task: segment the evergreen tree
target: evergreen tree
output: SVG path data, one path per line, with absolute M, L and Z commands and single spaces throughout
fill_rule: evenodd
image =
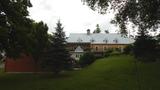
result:
M 93 33 L 100 33 L 101 31 L 98 23 L 96 26 L 96 28 Z
M 138 35 L 134 44 L 133 51 L 134 54 L 137 59 L 141 61 L 155 61 L 156 59 L 156 53 L 157 55 L 156 51 L 156 47 L 157 43 L 156 45 L 156 40 L 152 37 L 147 34 L 148 33 L 146 29 L 139 29 L 139 31 Z
M 71 66 L 71 60 L 70 55 L 66 48 L 65 33 L 63 32 L 63 28 L 61 23 L 62 22 L 58 21 L 57 26 L 55 29 L 56 29 L 56 31 L 52 37 L 51 40 L 50 48 L 48 48 L 48 51 L 47 51 L 45 59 L 43 63 L 45 66 L 46 67 L 50 70 L 54 72 L 56 73 L 54 74 L 58 74 L 61 71 L 67 69 Z

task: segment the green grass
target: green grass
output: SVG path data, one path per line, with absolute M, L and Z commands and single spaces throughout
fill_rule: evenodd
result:
M 136 69 L 133 57 L 129 56 L 125 56 L 123 55 L 121 56 L 115 56 L 107 58 L 97 60 L 96 62 L 89 66 L 79 71 L 73 71 L 65 72 L 59 76 L 55 76 L 51 74 L 7 74 L 1 71 L 0 76 L 0 89 L 3 90 L 160 90 L 160 70 L 159 72 L 160 67 L 160 63 L 156 62 L 157 63 L 139 63 L 137 64 L 138 68 L 138 74 L 136 73 Z

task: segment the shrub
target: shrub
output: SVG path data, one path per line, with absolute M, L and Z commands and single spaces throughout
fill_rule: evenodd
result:
M 121 53 L 121 49 L 117 48 L 113 49 L 110 49 L 106 50 L 105 55 L 105 57 L 116 55 L 120 55 Z
M 114 56 L 119 55 L 122 53 L 120 51 L 114 50 L 111 54 L 110 52 L 110 56 Z
M 110 55 L 113 51 L 113 49 L 107 49 L 104 56 L 106 57 L 110 56 Z
M 126 54 L 132 54 L 133 52 L 133 45 L 129 45 L 125 47 L 123 53 Z
M 115 48 L 114 51 L 119 52 L 121 52 L 121 49 L 119 48 Z
M 145 39 L 141 38 L 143 39 L 139 38 L 135 41 L 133 51 L 136 58 L 140 61 L 146 62 L 155 61 L 157 56 L 156 47 L 156 40 L 155 40 L 151 38 L 143 38 Z
M 79 63 L 81 67 L 84 67 L 89 65 L 95 61 L 95 57 L 93 53 L 89 52 L 87 52 L 83 54 L 84 55 L 80 57 Z

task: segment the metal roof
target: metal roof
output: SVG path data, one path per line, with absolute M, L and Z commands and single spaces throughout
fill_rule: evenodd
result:
M 135 40 L 127 37 L 125 37 L 120 34 L 112 33 L 108 34 L 100 33 L 95 33 L 88 35 L 85 33 L 71 33 L 67 40 L 67 43 L 84 43 L 99 44 L 129 44 L 134 43 Z
M 75 49 L 75 52 L 84 52 L 82 48 L 79 46 Z

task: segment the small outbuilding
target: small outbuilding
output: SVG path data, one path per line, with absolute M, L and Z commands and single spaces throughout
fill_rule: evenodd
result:
M 25 55 L 24 54 L 22 55 L 18 58 L 15 59 L 11 58 L 6 58 L 5 61 L 5 65 L 4 69 L 5 67 L 5 72 L 19 73 L 24 72 L 28 73 L 39 72 L 41 71 L 40 67 L 41 66 L 37 64 L 31 56 Z

